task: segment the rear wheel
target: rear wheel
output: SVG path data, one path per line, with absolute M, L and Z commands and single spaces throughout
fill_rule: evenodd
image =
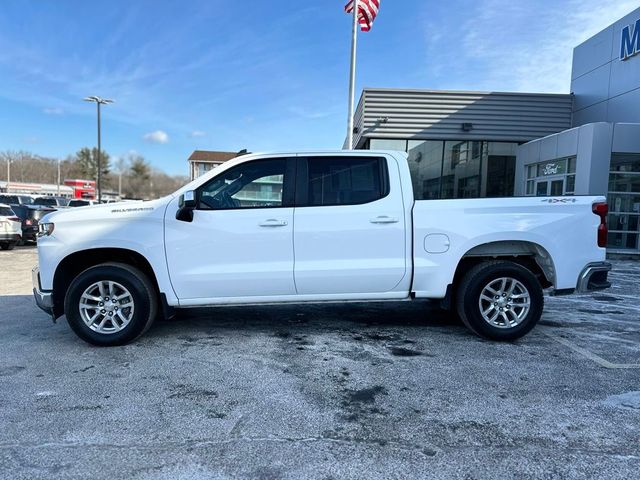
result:
M 16 242 L 2 242 L 4 243 L 0 243 L 0 248 L 3 250 L 13 250 L 16 245 Z
M 507 341 L 514 340 L 527 334 L 537 323 L 542 315 L 544 300 L 542 288 L 539 281 L 531 271 L 514 262 L 498 261 L 485 262 L 474 267 L 465 274 L 458 288 L 456 306 L 459 315 L 467 327 L 478 335 L 492 340 Z
M 71 284 L 65 297 L 65 312 L 68 323 L 76 334 L 88 343 L 101 346 L 113 346 L 126 344 L 143 334 L 151 325 L 157 314 L 157 295 L 154 287 L 149 278 L 141 271 L 127 264 L 107 263 L 89 268 L 76 277 Z

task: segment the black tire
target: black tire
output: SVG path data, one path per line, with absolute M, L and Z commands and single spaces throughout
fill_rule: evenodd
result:
M 126 344 L 134 340 L 146 332 L 156 318 L 158 310 L 158 297 L 154 286 L 149 278 L 143 272 L 129 265 L 120 263 L 105 263 L 90 268 L 84 271 L 73 280 L 66 293 L 64 304 L 64 309 L 67 320 L 73 331 L 82 339 L 91 344 L 99 346 L 117 346 Z M 122 330 L 112 333 L 102 333 L 94 331 L 84 322 L 80 313 L 80 300 L 85 290 L 95 283 L 101 281 L 113 281 L 125 287 L 129 292 L 134 304 L 133 313 L 129 322 Z
M 463 322 L 473 333 L 487 339 L 499 341 L 511 341 L 522 337 L 532 330 L 541 317 L 544 305 L 544 299 L 542 287 L 534 274 L 526 268 L 513 262 L 497 260 L 482 263 L 470 269 L 464 276 L 457 289 L 456 306 L 458 314 Z M 495 326 L 483 317 L 481 309 L 480 299 L 485 287 L 493 281 L 504 277 L 514 279 L 525 287 L 529 294 L 529 310 L 517 325 L 509 327 L 505 321 L 503 327 Z M 498 318 L 499 323 L 504 321 Z M 514 308 L 510 304 L 508 308 Z
M 15 242 L 5 242 L 0 244 L 0 248 L 3 250 L 12 250 L 15 248 L 16 244 Z

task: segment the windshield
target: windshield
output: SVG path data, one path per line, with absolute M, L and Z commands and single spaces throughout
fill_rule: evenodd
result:
M 33 203 L 33 198 L 28 196 L 19 196 L 20 203 L 23 204 L 28 205 L 32 205 Z
M 83 200 L 71 200 L 68 205 L 72 207 L 86 206 L 90 205 L 89 201 Z

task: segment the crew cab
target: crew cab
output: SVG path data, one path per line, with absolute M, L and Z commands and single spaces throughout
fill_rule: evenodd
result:
M 39 266 L 33 270 L 34 294 L 38 305 L 55 319 L 65 314 L 70 327 L 84 340 L 95 345 L 120 345 L 138 338 L 158 316 L 171 316 L 175 309 L 219 305 L 432 299 L 459 316 L 472 332 L 492 340 L 512 340 L 527 334 L 541 318 L 545 293 L 562 294 L 607 288 L 610 265 L 605 259 L 607 205 L 604 197 L 542 197 L 424 200 L 413 198 L 420 187 L 404 153 L 383 151 L 325 151 L 321 152 L 246 155 L 231 160 L 166 197 L 148 202 L 101 205 L 54 212 L 41 220 L 38 244 Z

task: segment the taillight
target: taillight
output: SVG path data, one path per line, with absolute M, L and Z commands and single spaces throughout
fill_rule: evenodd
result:
M 19 217 L 15 216 L 11 216 L 13 217 L 8 217 L 6 218 L 10 221 L 19 222 L 21 221 Z
M 600 224 L 598 227 L 597 242 L 599 247 L 606 247 L 607 245 L 608 230 L 606 220 L 607 222 L 608 207 L 607 203 L 594 203 L 592 209 L 593 213 L 600 217 Z

